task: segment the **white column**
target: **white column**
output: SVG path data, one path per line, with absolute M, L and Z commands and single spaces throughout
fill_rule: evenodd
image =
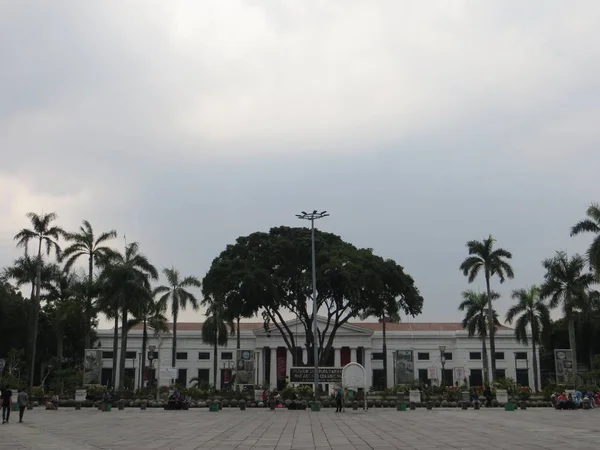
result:
M 387 352 L 388 354 L 384 356 L 387 358 L 387 387 L 393 387 L 395 383 L 394 376 L 394 362 L 393 351 L 388 350 Z
M 367 382 L 367 386 L 372 386 L 372 373 L 371 354 L 372 350 L 369 348 L 364 348 L 364 365 L 366 373 Z
M 351 362 L 357 362 L 357 349 L 355 348 L 351 348 Z
M 305 347 L 301 347 L 301 358 L 299 361 L 300 365 L 306 365 L 307 361 L 307 352 Z
M 277 385 L 277 348 L 275 348 L 271 347 L 271 356 L 270 379 L 270 388 L 272 389 L 276 389 Z
M 334 348 L 334 367 L 338 368 L 341 367 L 341 349 L 339 348 Z
M 254 360 L 255 368 L 255 378 L 256 376 L 255 384 L 258 385 L 262 384 L 261 381 L 261 375 L 263 371 L 261 369 L 261 361 L 262 361 L 261 357 L 261 353 L 259 350 L 255 350 L 255 362 Z

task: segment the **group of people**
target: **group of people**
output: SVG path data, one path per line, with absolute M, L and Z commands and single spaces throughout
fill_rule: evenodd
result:
M 600 405 L 600 392 L 595 393 L 590 391 L 582 392 L 578 390 L 573 393 L 567 393 L 565 392 L 552 394 L 551 401 L 556 409 L 575 409 L 582 408 L 585 403 L 589 403 L 590 410 Z
M 2 417 L 2 423 L 5 424 L 9 423 L 10 417 L 13 401 L 13 392 L 8 388 L 2 388 L 1 391 Z M 28 403 L 28 396 L 26 392 L 22 389 L 18 389 L 16 399 L 16 403 L 19 407 L 19 423 L 23 422 L 24 413 Z

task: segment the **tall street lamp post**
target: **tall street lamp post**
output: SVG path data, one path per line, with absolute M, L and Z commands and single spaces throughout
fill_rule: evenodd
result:
M 443 388 L 445 385 L 445 354 L 446 346 L 444 345 L 440 345 L 439 347 L 440 355 L 440 359 L 442 367 L 441 380 L 441 384 Z
M 317 393 L 319 384 L 318 380 L 318 337 L 317 314 L 317 301 L 316 278 L 316 262 L 315 239 L 315 220 L 330 216 L 326 211 L 319 212 L 315 209 L 311 214 L 304 211 L 296 215 L 299 219 L 311 221 L 311 233 L 312 255 L 312 270 L 313 304 L 313 336 L 314 370 L 314 393 L 315 409 L 316 411 Z

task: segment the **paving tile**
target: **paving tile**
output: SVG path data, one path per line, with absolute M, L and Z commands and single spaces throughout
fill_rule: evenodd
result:
M 507 412 L 499 409 L 475 411 L 465 411 L 453 409 L 420 410 L 408 412 L 380 409 L 365 412 L 338 414 L 328 411 L 313 413 L 305 411 L 226 410 L 216 413 L 196 409 L 188 411 L 138 410 L 130 409 L 105 413 L 95 410 L 82 410 L 60 409 L 56 411 L 35 410 L 27 412 L 24 424 L 13 423 L 0 426 L 0 449 L 5 450 L 134 450 L 145 449 L 168 450 L 375 450 L 402 449 L 428 450 L 443 449 L 486 450 L 513 449 L 596 449 L 600 418 L 600 409 L 588 411 L 556 411 L 546 408 L 523 411 Z

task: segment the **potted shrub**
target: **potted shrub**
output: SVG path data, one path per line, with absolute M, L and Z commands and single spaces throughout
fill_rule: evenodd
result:
M 522 410 L 526 409 L 527 405 L 527 403 L 529 400 L 531 396 L 531 389 L 527 386 L 521 386 L 519 389 L 519 395 L 520 407 Z

